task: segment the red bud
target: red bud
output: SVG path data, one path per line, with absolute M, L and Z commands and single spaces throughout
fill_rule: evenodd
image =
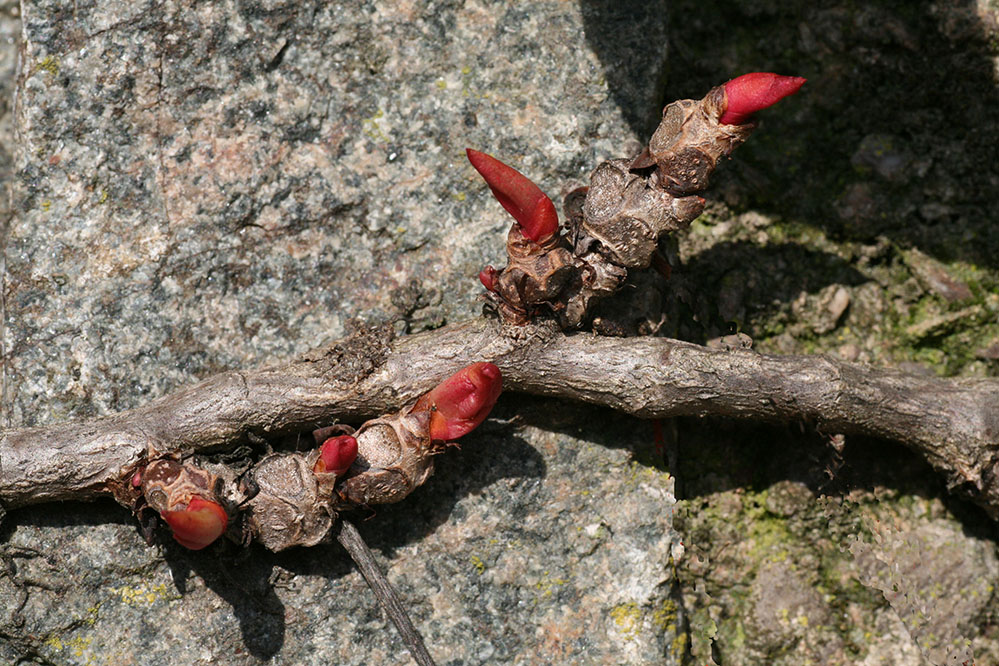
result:
M 502 377 L 499 368 L 492 363 L 480 362 L 465 367 L 419 399 L 412 411 L 431 410 L 431 438 L 437 440 L 452 440 L 467 434 L 485 420 L 502 391 Z
M 511 167 L 489 155 L 472 149 L 467 149 L 466 154 L 471 164 L 482 176 L 489 186 L 494 196 L 505 209 L 516 219 L 524 236 L 535 242 L 540 243 L 552 236 L 558 230 L 558 218 L 554 204 L 530 179 Z
M 727 82 L 724 86 L 727 102 L 726 110 L 719 120 L 723 124 L 745 124 L 755 112 L 771 106 L 785 97 L 797 92 L 805 82 L 806 78 L 758 72 L 743 75 Z
M 499 273 L 495 268 L 488 264 L 479 274 L 480 281 L 487 290 L 491 291 L 495 291 L 497 278 Z
M 226 529 L 228 518 L 226 511 L 216 502 L 195 496 L 190 501 L 185 509 L 161 512 L 161 516 L 169 525 L 173 533 L 175 540 L 183 546 L 192 550 L 200 550 L 214 542 Z
M 314 473 L 332 473 L 338 476 L 343 476 L 352 465 L 357 456 L 358 448 L 356 439 L 348 434 L 327 439 L 322 445 L 320 451 L 320 456 L 314 467 Z

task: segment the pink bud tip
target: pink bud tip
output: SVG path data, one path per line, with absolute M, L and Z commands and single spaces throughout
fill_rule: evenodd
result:
M 185 509 L 170 511 L 163 511 L 161 515 L 171 528 L 175 540 L 183 546 L 192 550 L 200 550 L 214 542 L 226 529 L 228 518 L 226 511 L 216 502 L 195 496 L 191 500 Z
M 485 420 L 500 395 L 502 388 L 502 377 L 499 368 L 492 363 L 480 362 L 465 367 L 419 399 L 413 411 L 432 410 L 430 427 L 432 440 L 452 440 L 460 437 L 474 429 Z
M 357 457 L 358 447 L 356 439 L 348 434 L 327 439 L 322 445 L 320 451 L 320 456 L 314 467 L 314 473 L 332 473 L 339 477 L 344 475 L 349 469 Z
M 532 181 L 518 171 L 489 155 L 472 149 L 466 149 L 467 156 L 471 164 L 482 176 L 499 202 L 516 220 L 524 236 L 538 243 L 543 242 L 556 233 L 558 226 L 558 218 L 554 204 Z
M 490 265 L 487 265 L 479 274 L 480 281 L 488 291 L 495 291 L 496 287 L 496 282 L 498 275 L 498 271 Z
M 721 124 L 745 124 L 755 112 L 771 106 L 782 99 L 797 92 L 805 82 L 806 78 L 758 72 L 743 75 L 729 81 L 724 85 L 727 101 L 726 110 L 720 119 Z

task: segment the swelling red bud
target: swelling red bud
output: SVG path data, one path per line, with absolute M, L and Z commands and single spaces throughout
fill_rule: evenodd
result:
M 481 175 L 489 186 L 494 196 L 499 202 L 516 220 L 524 236 L 537 243 L 541 243 L 555 234 L 558 228 L 558 218 L 554 204 L 532 181 L 518 171 L 489 155 L 472 149 L 467 149 L 466 154 L 471 164 Z
M 162 511 L 161 515 L 171 528 L 175 540 L 183 546 L 192 550 L 200 550 L 214 542 L 226 529 L 228 518 L 226 511 L 216 502 L 195 496 L 190 501 L 185 509 L 166 511 Z
M 492 363 L 479 362 L 466 367 L 420 398 L 412 411 L 432 410 L 430 425 L 431 438 L 435 440 L 452 440 L 467 434 L 485 420 L 500 395 L 502 388 L 502 379 L 500 369 Z
M 496 291 L 496 282 L 499 273 L 495 268 L 488 264 L 478 275 L 481 283 L 489 291 Z
M 729 81 L 724 85 L 727 101 L 726 110 L 719 120 L 723 124 L 743 124 L 749 121 L 752 114 L 770 106 L 784 98 L 797 92 L 806 80 L 806 78 L 757 72 L 743 75 Z
M 314 473 L 332 473 L 339 477 L 345 475 L 357 457 L 358 447 L 356 439 L 348 434 L 329 438 L 322 444 L 319 457 L 314 466 Z

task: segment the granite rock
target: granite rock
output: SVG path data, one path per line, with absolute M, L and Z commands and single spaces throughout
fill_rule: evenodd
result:
M 281 2 L 109 3 L 25 0 L 16 115 L 0 114 L 0 127 L 17 130 L 0 155 L 0 177 L 12 177 L 14 219 L 3 219 L 2 426 L 41 423 L 126 409 L 218 371 L 288 357 L 343 333 L 354 316 L 413 332 L 478 314 L 476 271 L 501 260 L 508 220 L 463 156 L 466 145 L 490 152 L 532 176 L 556 201 L 602 159 L 633 154 L 666 101 L 697 95 L 743 70 L 780 71 L 809 77 L 804 93 L 761 115 L 761 128 L 714 179 L 706 213 L 677 244 L 681 265 L 668 283 L 677 299 L 661 332 L 697 341 L 736 332 L 748 334 L 761 352 L 808 353 L 842 349 L 858 361 L 995 377 L 995 355 L 973 356 L 999 338 L 996 142 L 999 13 L 993 0 L 890 2 L 671 1 L 304 3 Z M 665 424 L 670 478 L 658 470 L 649 424 L 591 408 L 505 395 L 493 419 L 440 462 L 436 476 L 407 502 L 356 519 L 440 663 L 599 663 L 852 664 L 999 663 L 996 526 L 953 498 L 929 467 L 896 445 L 817 432 L 801 422 L 773 427 L 689 419 Z M 0 533 L 0 662 L 87 663 L 410 663 L 405 651 L 345 555 L 332 545 L 275 554 L 228 545 L 193 555 L 168 539 L 148 548 L 122 508 L 102 502 L 14 511 Z M 13 72 L 17 5 L 0 3 L 0 69 Z M 0 79 L 7 111 L 14 78 Z M 672 529 L 674 483 L 681 500 Z
M 2 425 L 33 425 L 127 409 L 218 371 L 285 358 L 344 334 L 351 319 L 393 323 L 401 333 L 474 316 L 479 312 L 477 271 L 500 260 L 509 220 L 463 157 L 466 145 L 491 152 L 529 174 L 558 201 L 563 182 L 584 177 L 599 160 L 628 153 L 636 144 L 628 123 L 656 115 L 665 56 L 665 19 L 652 8 L 634 18 L 630 32 L 601 22 L 617 10 L 547 2 L 302 3 L 298 2 L 106 3 L 23 2 L 23 34 L 16 97 L 11 219 L 4 230 Z M 500 403 L 499 418 L 463 442 L 464 450 L 442 459 L 430 484 L 406 502 L 357 519 L 439 663 L 643 663 L 676 657 L 683 621 L 671 598 L 677 534 L 672 530 L 672 479 L 634 457 L 650 444 L 650 430 L 642 422 L 566 405 L 553 422 L 550 405 Z M 411 659 L 345 555 L 332 544 L 275 555 L 225 544 L 191 554 L 165 538 L 159 547 L 146 547 L 127 512 L 109 504 L 40 507 L 13 513 L 4 527 L 0 661 L 34 657 L 50 663 L 403 664 Z M 595 39 L 652 41 L 637 58 L 625 42 L 615 71 L 648 73 L 614 89 L 586 35 Z M 513 416 L 537 419 L 538 428 L 508 422 Z

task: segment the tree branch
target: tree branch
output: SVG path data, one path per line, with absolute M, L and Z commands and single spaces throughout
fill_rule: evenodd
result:
M 500 366 L 507 390 L 584 401 L 649 419 L 685 415 L 710 415 L 777 422 L 807 420 L 824 432 L 873 435 L 899 441 L 921 454 L 947 478 L 949 485 L 985 508 L 993 519 L 999 519 L 999 382 L 988 380 L 946 380 L 860 365 L 825 357 L 773 356 L 744 350 L 724 351 L 664 338 L 609 338 L 586 333 L 565 335 L 547 324 L 505 328 L 493 320 L 479 319 L 393 340 L 384 329 L 367 329 L 287 363 L 251 371 L 224 373 L 128 412 L 76 423 L 4 431 L 0 436 L 0 502 L 9 507 L 60 499 L 88 499 L 111 491 L 151 450 L 159 453 L 215 450 L 244 442 L 250 434 L 271 435 L 306 430 L 337 420 L 356 421 L 387 412 L 415 399 L 446 376 L 471 363 L 486 360 Z

